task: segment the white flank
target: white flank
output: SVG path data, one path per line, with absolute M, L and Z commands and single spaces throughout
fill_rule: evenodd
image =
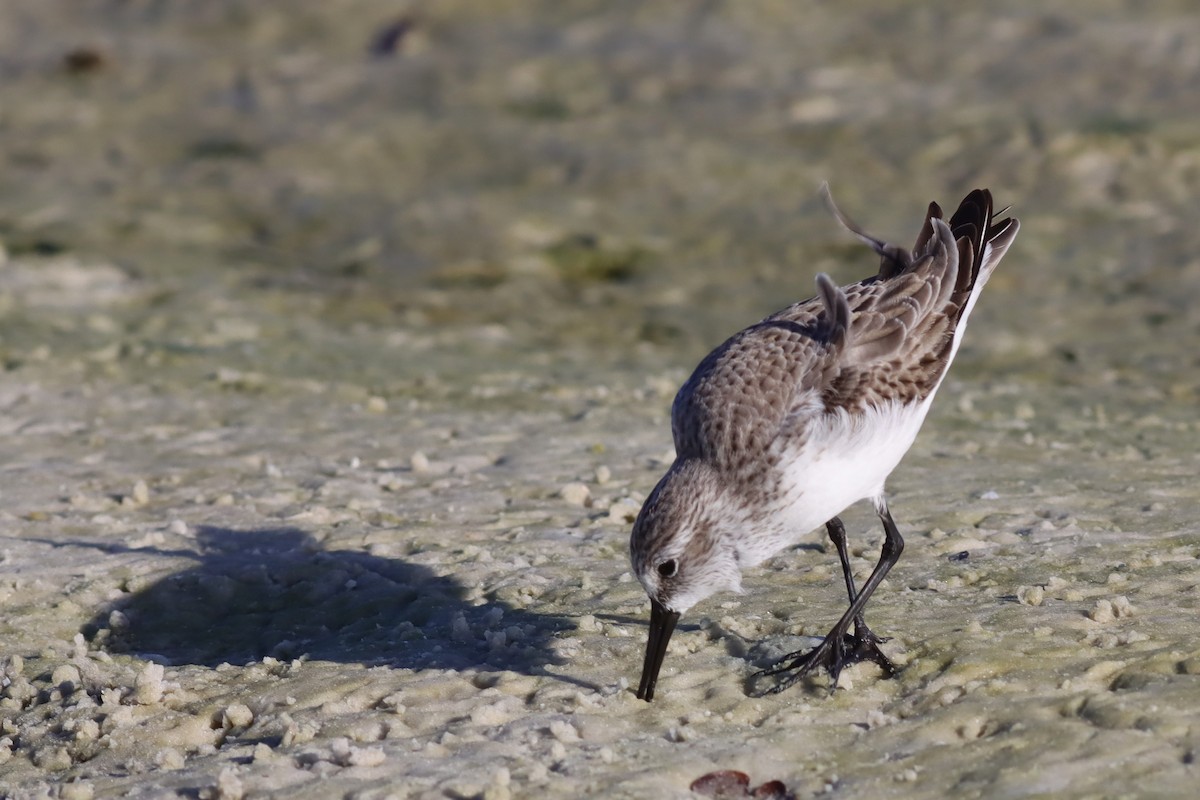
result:
M 903 404 L 894 400 L 857 414 L 841 409 L 812 422 L 803 440 L 783 451 L 783 497 L 759 535 L 738 537 L 738 558 L 742 566 L 751 566 L 759 563 L 837 515 L 857 501 L 882 495 L 885 481 L 913 443 L 933 400 L 932 394 L 919 404 Z

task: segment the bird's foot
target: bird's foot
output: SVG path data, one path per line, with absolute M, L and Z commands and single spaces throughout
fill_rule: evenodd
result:
M 844 635 L 843 639 L 847 654 L 847 659 L 845 663 L 856 663 L 866 661 L 870 661 L 878 665 L 886 677 L 893 677 L 897 671 L 895 664 L 883 653 L 879 646 L 883 642 L 888 641 L 888 637 L 880 637 L 863 625 L 856 628 L 854 634 Z
M 788 673 L 779 681 L 761 694 L 774 694 L 782 692 L 815 671 L 823 670 L 828 673 L 830 680 L 830 694 L 835 689 L 842 669 L 847 665 L 864 661 L 875 662 L 889 678 L 896 673 L 896 665 L 879 649 L 879 644 L 887 639 L 875 635 L 866 625 L 856 627 L 853 635 L 835 628 L 815 647 L 807 651 L 798 651 L 785 655 L 774 664 L 753 674 L 752 678 L 777 675 Z

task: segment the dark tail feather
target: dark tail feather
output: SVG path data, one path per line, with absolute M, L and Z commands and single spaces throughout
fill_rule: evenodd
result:
M 981 277 L 984 283 L 1017 234 L 1020 221 L 1009 217 L 993 223 L 993 200 L 989 189 L 975 189 L 964 198 L 948 223 L 952 235 L 958 246 L 959 262 L 952 299 L 962 310 Z M 868 234 L 836 206 L 827 183 L 822 183 L 821 192 L 826 204 L 839 223 L 882 256 L 878 279 L 885 280 L 908 271 L 925 255 L 936 236 L 933 220 L 943 220 L 943 209 L 935 202 L 930 202 L 924 224 L 911 251 L 876 238 Z
M 993 198 L 988 189 L 976 189 L 968 194 L 951 217 L 950 227 L 960 249 L 960 269 L 953 299 L 962 308 L 980 280 L 985 282 L 1015 237 L 1019 226 L 1019 221 L 1014 218 L 1007 218 L 993 223 Z
M 850 232 L 877 252 L 881 257 L 881 265 L 878 278 L 885 280 L 908 269 L 913 263 L 912 254 L 900 246 L 887 243 L 868 234 L 839 209 L 833 199 L 827 182 L 821 184 L 821 194 L 828 208 L 840 224 Z
M 990 191 L 986 189 L 976 189 L 968 194 L 951 217 L 950 226 L 953 235 L 959 246 L 960 254 L 960 270 L 955 289 L 955 299 L 962 307 L 974 286 L 982 263 L 982 255 L 984 244 L 983 233 L 989 229 L 992 207 L 992 199 Z

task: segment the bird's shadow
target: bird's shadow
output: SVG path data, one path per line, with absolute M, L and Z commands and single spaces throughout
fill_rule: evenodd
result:
M 354 662 L 410 669 L 507 670 L 547 676 L 546 665 L 562 663 L 550 644 L 558 632 L 576 627 L 570 619 L 518 609 L 496 601 L 475 605 L 462 585 L 423 566 L 351 550 L 325 550 L 309 533 L 293 528 L 254 530 L 202 527 L 197 530 L 195 550 L 151 550 L 159 554 L 187 558 L 194 564 L 105 604 L 82 629 L 95 646 L 113 653 L 125 653 L 171 665 L 241 664 L 269 657 L 284 659 L 299 657 L 345 663 Z M 87 546 L 110 552 L 134 552 L 131 548 L 88 542 L 55 542 L 55 546 Z

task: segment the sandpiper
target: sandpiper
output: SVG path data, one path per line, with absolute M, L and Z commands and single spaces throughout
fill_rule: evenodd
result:
M 869 597 L 899 558 L 904 544 L 886 504 L 883 484 L 914 440 L 960 344 L 970 314 L 986 282 L 1018 233 L 1018 219 L 993 220 L 992 196 L 985 188 L 970 192 L 947 223 L 939 206 L 932 202 L 912 251 L 869 236 L 838 210 L 824 185 L 821 191 L 838 221 L 882 257 L 878 274 L 840 288 L 825 274 L 816 275 L 816 297 L 793 305 L 732 336 L 701 362 L 674 399 L 671 423 L 677 458 L 646 501 L 631 531 L 631 563 L 651 602 L 651 621 L 638 699 L 652 700 L 667 646 L 680 615 L 719 590 L 741 591 L 741 570 L 758 564 L 824 523 L 840 559 L 850 605 L 822 642 L 810 651 L 790 653 L 757 675 L 787 674 L 769 691 L 782 691 L 815 669 L 827 670 L 833 687 L 846 663 L 874 660 L 890 675 L 894 669 L 862 615 Z M 837 515 L 854 502 L 871 498 L 886 533 L 880 559 L 859 592 L 852 576 L 843 525 Z

